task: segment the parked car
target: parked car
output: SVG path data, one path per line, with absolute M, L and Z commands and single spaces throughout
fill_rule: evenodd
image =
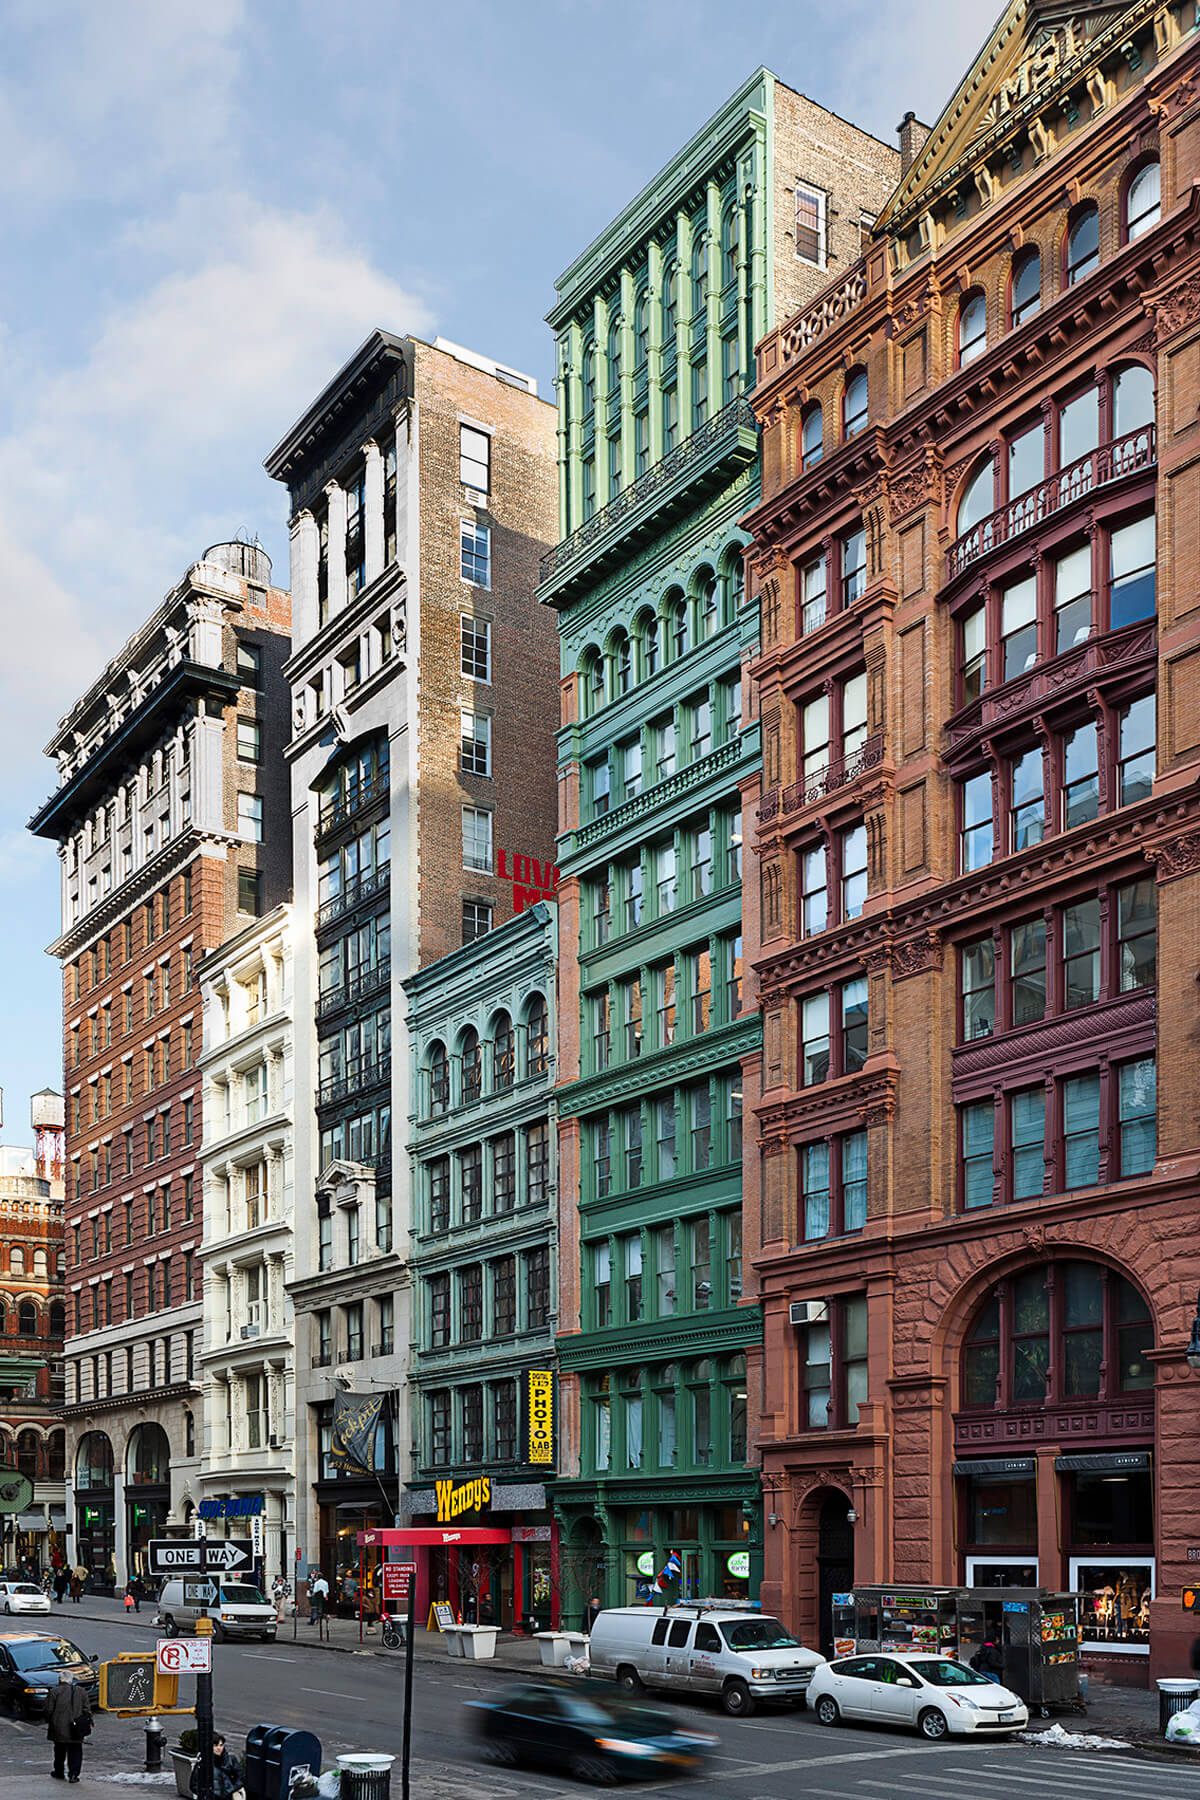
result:
M 97 1656 L 89 1657 L 70 1641 L 54 1634 L 31 1632 L 7 1632 L 0 1635 L 0 1698 L 23 1716 L 36 1717 L 46 1714 L 50 1696 L 62 1673 L 68 1672 L 85 1686 L 94 1705 L 98 1696 Z
M 802 1646 L 776 1619 L 716 1601 L 679 1604 L 662 1609 L 629 1607 L 601 1610 L 593 1623 L 589 1644 L 590 1675 L 616 1680 L 627 1693 L 635 1694 L 645 1688 L 715 1696 L 732 1716 L 748 1716 L 759 1702 L 803 1702 L 814 1671 L 825 1661 L 821 1655 Z
M 50 1599 L 43 1589 L 26 1579 L 13 1580 L 0 1581 L 0 1610 L 5 1614 L 38 1613 L 50 1613 Z
M 859 1719 L 895 1726 L 913 1726 L 927 1739 L 938 1740 L 949 1734 L 1010 1733 L 1028 1725 L 1028 1710 L 1020 1697 L 968 1666 L 948 1658 L 917 1654 L 902 1656 L 876 1654 L 831 1661 L 813 1675 L 808 1698 L 820 1723 L 831 1726 L 843 1719 Z
M 192 1630 L 198 1617 L 207 1616 L 213 1620 L 213 1639 L 259 1637 L 266 1642 L 275 1641 L 278 1621 L 275 1607 L 256 1586 L 244 1582 L 223 1580 L 213 1576 L 218 1588 L 218 1602 L 209 1606 L 195 1604 L 185 1599 L 185 1588 L 197 1585 L 196 1579 L 170 1578 L 165 1582 L 159 1600 L 159 1617 L 167 1636 L 177 1635 L 180 1630 Z
M 467 1703 L 477 1713 L 479 1734 L 485 1759 L 503 1766 L 526 1762 L 565 1770 L 578 1779 L 606 1785 L 615 1780 L 658 1776 L 671 1771 L 696 1773 L 718 1740 L 711 1735 L 684 1729 L 664 1715 L 630 1703 L 622 1694 L 579 1693 L 568 1688 L 532 1685 L 513 1690 L 499 1700 Z

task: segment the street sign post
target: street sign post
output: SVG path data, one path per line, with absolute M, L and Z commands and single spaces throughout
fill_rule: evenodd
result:
M 227 1540 L 204 1539 L 182 1540 L 151 1540 L 148 1546 L 148 1568 L 150 1573 L 160 1575 L 227 1574 L 248 1568 L 253 1560 L 249 1543 Z
M 192 1639 L 180 1638 L 156 1640 L 156 1667 L 162 1675 L 178 1675 L 182 1673 L 212 1675 L 212 1640 L 206 1636 Z
M 153 1574 L 182 1576 L 187 1588 L 202 1588 L 213 1596 L 205 1604 L 214 1605 L 219 1595 L 219 1583 L 211 1579 L 250 1568 L 252 1551 L 248 1542 L 200 1538 L 189 1540 L 151 1540 L 148 1546 L 148 1571 Z M 211 1619 L 205 1613 L 196 1622 L 196 1640 L 162 1640 L 154 1667 L 162 1668 L 161 1657 L 164 1652 L 198 1658 L 207 1656 L 207 1662 L 189 1662 L 188 1667 L 196 1673 L 196 1716 L 199 1756 L 196 1800 L 213 1800 L 213 1681 L 211 1669 Z

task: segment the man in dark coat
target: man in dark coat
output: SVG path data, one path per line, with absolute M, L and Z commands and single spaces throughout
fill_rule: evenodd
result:
M 47 1736 L 54 1746 L 53 1778 L 77 1784 L 80 1778 L 84 1741 L 91 1731 L 92 1711 L 87 1691 L 68 1674 L 62 1674 L 49 1702 Z
M 235 1754 L 228 1750 L 224 1736 L 217 1732 L 213 1738 L 213 1790 L 214 1800 L 228 1800 L 243 1790 L 243 1778 L 239 1761 Z M 193 1795 L 198 1794 L 200 1779 L 200 1766 L 198 1762 L 193 1770 L 190 1785 Z

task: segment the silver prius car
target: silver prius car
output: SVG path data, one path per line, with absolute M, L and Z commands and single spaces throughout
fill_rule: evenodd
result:
M 968 1735 L 1013 1732 L 1028 1724 L 1028 1711 L 1021 1698 L 970 1667 L 949 1658 L 917 1653 L 902 1656 L 878 1653 L 835 1660 L 815 1669 L 808 1689 L 807 1702 L 822 1724 L 835 1725 L 841 1718 L 916 1728 L 926 1739 L 939 1740 L 948 1735 Z

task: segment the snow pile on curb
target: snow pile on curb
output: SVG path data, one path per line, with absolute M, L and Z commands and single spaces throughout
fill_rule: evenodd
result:
M 1093 1750 L 1101 1748 L 1128 1749 L 1134 1747 L 1128 1741 L 1084 1732 L 1069 1732 L 1058 1722 L 1043 1730 L 1022 1732 L 1018 1734 L 1023 1741 L 1036 1745 L 1064 1748 Z
M 589 1655 L 585 1652 L 575 1656 L 567 1656 L 564 1666 L 572 1675 L 587 1675 L 590 1667 Z
M 110 1775 L 101 1775 L 92 1778 L 107 1783 L 125 1785 L 174 1785 L 174 1775 L 171 1771 L 153 1773 L 139 1772 L 121 1772 Z

